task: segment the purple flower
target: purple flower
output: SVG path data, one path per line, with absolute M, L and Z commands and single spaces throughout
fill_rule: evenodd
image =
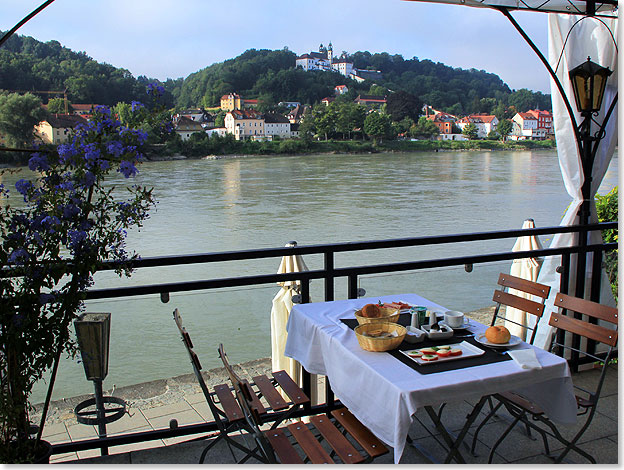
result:
M 133 112 L 144 108 L 145 107 L 141 102 L 137 101 L 132 101 L 131 104 L 131 108 Z
M 65 144 L 60 144 L 57 148 L 61 164 L 65 164 L 74 156 L 78 153 L 76 149 L 73 145 Z
M 67 219 L 71 219 L 78 215 L 80 212 L 80 210 L 78 206 L 70 203 L 63 207 L 63 218 Z
M 127 178 L 135 176 L 138 172 L 137 168 L 135 166 L 132 162 L 125 160 L 120 163 L 120 166 L 118 170 L 118 171 L 124 175 Z
M 100 156 L 100 151 L 96 146 L 96 144 L 92 143 L 87 145 L 83 147 L 83 149 L 85 156 L 86 161 L 90 163 L 90 167 Z
M 28 252 L 24 249 L 22 248 L 14 250 L 8 257 L 8 262 L 12 264 L 21 265 L 28 261 L 29 257 L 29 256 Z
M 26 196 L 28 192 L 33 186 L 31 182 L 27 180 L 23 179 L 19 179 L 15 184 L 16 189 L 19 193 L 23 195 L 25 200 L 26 200 Z
M 82 242 L 86 240 L 88 234 L 84 231 L 79 231 L 73 230 L 75 231 L 70 231 L 68 235 L 70 239 L 69 244 L 72 248 L 75 248 L 79 246 Z
M 95 111 L 98 113 L 102 114 L 109 117 L 111 116 L 111 112 L 109 107 L 101 105 L 99 105 L 95 107 Z
M 148 136 L 147 132 L 146 132 L 142 130 L 138 129 L 134 131 L 134 133 L 138 140 L 140 145 L 143 145 L 147 140 Z
M 94 173 L 90 171 L 86 171 L 83 178 L 82 183 L 83 187 L 92 187 L 95 182 L 95 177 Z
M 151 83 L 147 85 L 147 94 L 156 97 L 161 97 L 164 93 L 164 87 L 155 83 Z
M 108 143 L 107 142 L 106 147 L 108 152 L 116 157 L 117 157 L 121 156 L 124 150 L 124 147 L 121 141 L 112 141 Z
M 29 160 L 28 165 L 30 170 L 35 171 L 45 171 L 50 169 L 49 164 L 45 156 L 35 152 Z
M 55 301 L 56 300 L 56 296 L 52 294 L 45 293 L 41 293 L 39 297 L 39 300 L 42 305 L 47 303 L 51 303 Z

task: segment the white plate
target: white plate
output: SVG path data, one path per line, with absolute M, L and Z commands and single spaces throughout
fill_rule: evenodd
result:
M 446 331 L 436 330 L 430 330 L 430 326 L 426 325 L 421 327 L 421 328 L 427 335 L 429 339 L 436 340 L 440 340 L 450 338 L 453 334 L 453 329 L 445 325 Z
M 509 342 L 505 343 L 492 343 L 485 338 L 485 333 L 476 335 L 474 339 L 478 342 L 486 346 L 493 348 L 503 348 L 512 347 L 518 345 L 523 341 L 518 337 L 512 335 Z
M 421 348 L 415 348 L 411 350 L 399 351 L 403 354 L 410 359 L 416 362 L 420 365 L 436 364 L 437 363 L 456 360 L 483 355 L 485 351 L 477 347 L 466 341 L 456 344 L 451 345 L 452 348 L 457 348 L 462 349 L 462 354 L 458 356 L 440 357 L 436 360 L 431 361 L 427 361 L 423 360 L 419 357 L 412 357 L 407 353 Z

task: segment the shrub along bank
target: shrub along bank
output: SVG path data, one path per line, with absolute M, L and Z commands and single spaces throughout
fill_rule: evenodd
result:
M 177 139 L 157 148 L 155 155 L 160 157 L 174 155 L 183 155 L 190 158 L 197 158 L 209 155 L 236 155 L 240 154 L 255 155 L 288 154 L 343 153 L 391 152 L 396 151 L 402 152 L 425 151 L 454 150 L 513 150 L 552 149 L 556 148 L 554 140 L 534 141 L 503 142 L 495 140 L 449 141 L 436 141 L 422 140 L 418 141 L 392 140 L 374 143 L 370 141 L 352 140 L 338 140 L 318 141 L 307 139 L 298 139 L 278 140 L 261 142 L 255 141 L 237 141 L 230 135 L 224 137 L 214 136 L 210 137 L 199 133 L 193 135 L 190 139 L 183 141 Z

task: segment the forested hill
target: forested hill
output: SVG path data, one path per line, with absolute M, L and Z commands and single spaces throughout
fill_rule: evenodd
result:
M 129 102 L 136 100 L 140 101 L 145 99 L 145 87 L 151 80 L 143 76 L 136 78 L 127 70 L 95 61 L 84 52 L 75 52 L 63 46 L 57 41 L 41 42 L 31 37 L 14 34 L 0 49 L 0 90 L 17 91 L 62 91 L 67 90 L 68 98 L 72 103 L 91 103 L 113 105 L 120 101 Z M 41 95 L 45 104 L 45 95 Z
M 417 97 L 420 101 L 453 114 L 492 113 L 511 105 L 516 109 L 524 111 L 533 108 L 550 109 L 550 96 L 525 90 L 512 91 L 497 75 L 480 70 L 455 68 L 428 60 L 405 59 L 401 56 L 384 53 L 355 52 L 348 57 L 357 69 L 370 69 L 383 71 L 383 79 L 358 83 L 337 73 L 295 69 L 296 54 L 286 48 L 280 50 L 248 50 L 235 58 L 211 65 L 183 79 L 168 80 L 163 84 L 168 92 L 165 96 L 168 106 L 182 108 L 200 106 L 209 107 L 218 106 L 220 96 L 234 91 L 246 98 L 257 98 L 262 105 L 270 107 L 281 101 L 297 101 L 311 105 L 332 94 L 336 85 L 346 84 L 353 98 L 359 94 L 386 94 L 398 91 L 405 91 Z M 127 70 L 96 61 L 83 52 L 75 52 L 54 41 L 44 43 L 27 36 L 13 35 L 0 49 L 0 90 L 67 90 L 69 100 L 74 103 L 92 103 L 113 105 L 121 101 L 144 100 L 146 84 L 153 80 L 143 76 L 136 78 Z

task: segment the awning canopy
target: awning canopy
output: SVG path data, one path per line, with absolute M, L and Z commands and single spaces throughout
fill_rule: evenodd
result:
M 408 1 L 417 1 L 431 3 L 438 3 L 451 4 L 474 7 L 526 11 L 530 11 L 552 13 L 565 13 L 579 15 L 583 15 L 588 14 L 594 4 L 594 11 L 597 16 L 617 17 L 617 0 L 612 0 L 592 2 L 572 0 L 405 0 Z

